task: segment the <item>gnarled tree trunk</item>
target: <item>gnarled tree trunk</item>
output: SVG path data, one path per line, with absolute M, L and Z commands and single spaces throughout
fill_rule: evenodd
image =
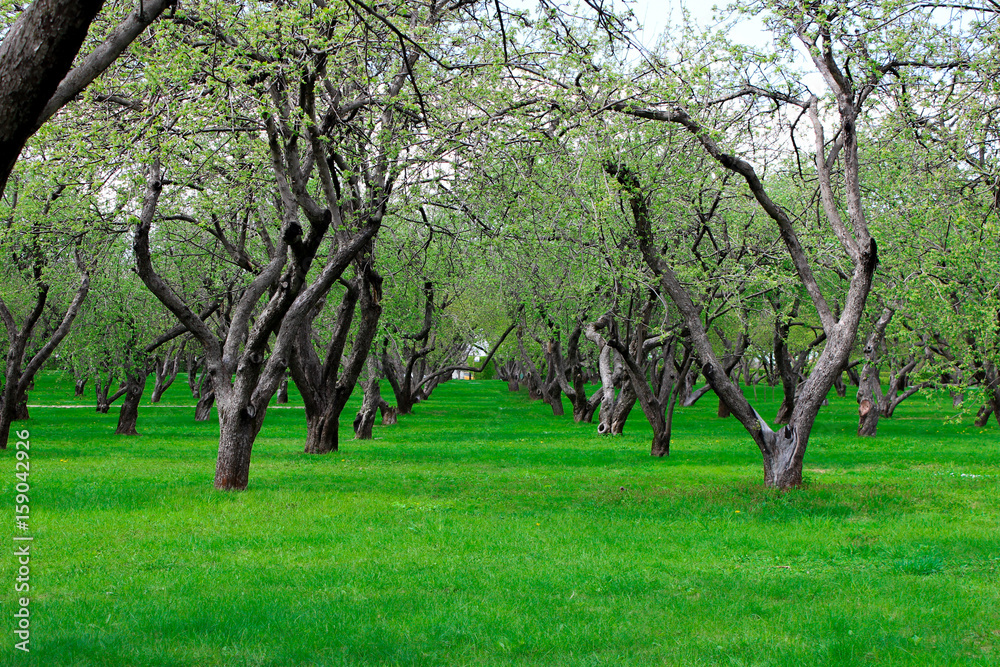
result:
M 370 264 L 366 264 L 355 278 L 348 282 L 336 317 L 332 339 L 325 351 L 322 363 L 312 342 L 312 321 L 320 312 L 318 307 L 313 313 L 308 324 L 302 328 L 293 348 L 290 370 L 304 401 L 307 423 L 307 437 L 304 452 L 311 454 L 325 454 L 338 450 L 339 418 L 365 364 L 376 333 L 381 312 L 381 278 Z M 341 360 L 359 302 L 361 315 L 349 356 L 341 369 Z
M 167 389 L 172 385 L 179 373 L 180 367 L 180 361 L 184 353 L 184 344 L 175 354 L 172 350 L 168 352 L 162 360 L 158 358 L 154 359 L 154 364 L 155 382 L 151 397 L 152 403 L 158 403 Z
M 264 412 L 257 413 L 252 406 L 219 406 L 220 438 L 214 484 L 218 490 L 244 490 L 248 485 L 252 448 L 263 422 Z
M 857 399 L 859 406 L 859 419 L 858 436 L 876 436 L 880 411 L 879 406 L 882 399 L 882 394 L 878 361 L 880 352 L 884 339 L 884 332 L 895 311 L 885 308 L 879 318 L 864 347 L 864 354 L 866 362 L 861 373 Z
M 205 389 L 196 404 L 195 417 L 196 422 L 209 421 L 211 414 L 211 410 L 215 402 L 215 392 L 209 389 Z
M 127 373 L 126 378 L 125 397 L 120 412 L 116 431 L 116 435 L 138 435 L 137 427 L 138 409 L 145 386 L 146 376 L 145 371 L 136 369 Z

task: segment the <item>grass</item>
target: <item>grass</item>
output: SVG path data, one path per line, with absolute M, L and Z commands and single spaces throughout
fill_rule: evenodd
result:
M 934 396 L 913 398 L 881 424 L 877 439 L 856 438 L 856 402 L 833 397 L 814 428 L 806 461 L 806 488 L 781 494 L 762 488 L 760 455 L 734 419 L 718 420 L 712 395 L 676 414 L 671 456 L 663 461 L 648 457 L 650 432 L 637 409 L 622 437 L 599 438 L 594 425 L 578 425 L 496 382 L 450 382 L 393 427 L 376 427 L 374 441 L 353 442 L 348 417 L 341 426 L 341 452 L 321 457 L 303 455 L 304 421 L 301 409 L 270 410 L 254 451 L 249 490 L 239 494 L 212 490 L 217 426 L 193 422 L 193 404 L 181 377 L 160 406 L 140 410 L 139 437 L 114 437 L 117 410 L 102 416 L 89 409 L 31 409 L 31 654 L 12 650 L 14 558 L 0 558 L 0 584 L 5 587 L 0 665 L 248 666 L 253 665 L 993 665 L 1000 661 L 1000 446 L 999 428 L 944 421 L 951 404 Z M 41 377 L 31 404 L 73 404 L 71 380 L 54 373 Z M 14 464 L 11 449 L 2 454 L 0 522 L 13 526 Z M 777 398 L 767 391 L 754 402 L 763 415 L 776 412 Z

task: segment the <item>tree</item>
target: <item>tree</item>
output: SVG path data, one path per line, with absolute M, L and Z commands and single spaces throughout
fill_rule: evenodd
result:
M 77 95 L 109 66 L 141 32 L 160 15 L 173 0 L 145 0 L 112 31 L 109 36 L 74 68 L 70 69 L 87 35 L 88 31 L 104 4 L 103 0 L 37 0 L 20 14 L 6 33 L 0 46 L 0 196 L 4 191 L 11 171 L 29 137 L 61 108 Z
M 858 143 L 863 107 L 894 70 L 914 64 L 935 65 L 926 55 L 895 51 L 885 31 L 904 29 L 905 19 L 896 17 L 892 8 L 868 7 L 856 13 L 835 4 L 814 3 L 805 8 L 777 3 L 770 6 L 775 13 L 774 28 L 783 20 L 783 34 L 796 39 L 808 50 L 812 63 L 833 95 L 838 123 L 834 140 L 828 143 L 820 98 L 814 94 L 800 96 L 797 83 L 783 90 L 769 81 L 744 80 L 725 92 L 712 88 L 713 97 L 680 104 L 681 88 L 666 93 L 676 101 L 646 107 L 629 100 L 610 100 L 600 105 L 638 119 L 675 124 L 684 130 L 718 165 L 740 177 L 761 209 L 773 221 L 798 276 L 820 320 L 826 341 L 805 381 L 797 392 L 788 427 L 773 431 L 729 378 L 713 349 L 699 311 L 671 265 L 660 254 L 648 217 L 635 210 L 636 235 L 644 258 L 681 313 L 707 380 L 750 434 L 763 455 L 765 484 L 782 488 L 801 485 L 802 462 L 813 422 L 828 392 L 848 361 L 878 262 L 877 244 L 869 232 L 861 189 Z M 720 133 L 685 107 L 709 110 L 731 107 L 742 118 L 761 101 L 769 105 L 790 106 L 798 117 L 806 116 L 812 126 L 812 162 L 825 221 L 841 246 L 849 271 L 849 286 L 838 302 L 842 309 L 836 313 L 817 274 L 815 258 L 811 260 L 789 211 L 775 201 L 751 162 L 724 148 Z M 850 52 L 867 54 L 861 68 L 845 69 L 844 63 Z M 695 80 L 684 80 L 688 98 L 695 87 Z M 633 203 L 640 194 L 630 193 Z M 841 179 L 835 176 L 839 164 Z
M 27 418 L 27 392 L 37 373 L 67 335 L 90 289 L 92 262 L 81 248 L 85 235 L 74 228 L 82 209 L 74 198 L 79 195 L 86 202 L 85 193 L 77 192 L 56 180 L 54 186 L 44 169 L 23 177 L 16 188 L 9 189 L 3 198 L 4 222 L 0 228 L 0 252 L 6 259 L 0 271 L 3 287 L 0 291 L 0 318 L 6 331 L 6 349 L 3 386 L 0 392 L 0 449 L 6 448 L 12 421 Z

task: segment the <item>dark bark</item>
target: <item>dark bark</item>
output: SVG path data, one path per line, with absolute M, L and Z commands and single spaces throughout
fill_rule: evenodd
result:
M 843 380 L 843 374 L 839 374 L 836 378 L 833 385 L 836 392 L 837 396 L 841 398 L 845 398 L 847 389 L 845 384 Z
M 103 0 L 36 0 L 18 16 L 0 44 L 0 195 L 4 190 L 7 180 L 25 143 L 34 132 L 38 118 L 70 68 L 85 38 L 91 23 L 103 6 Z
M 682 407 L 692 407 L 705 395 L 712 389 L 710 384 L 707 384 L 695 390 L 691 391 L 691 385 L 689 382 L 686 386 L 688 390 L 685 392 L 685 396 L 682 402 Z
M 290 367 L 291 374 L 303 397 L 307 422 L 307 436 L 304 453 L 324 454 L 339 450 L 338 432 L 340 416 L 367 361 L 382 310 L 380 303 L 382 279 L 370 264 L 362 268 L 358 276 L 346 283 L 346 289 L 337 313 L 331 340 L 324 351 L 322 363 L 312 341 L 312 319 L 319 314 L 319 307 L 315 310 L 307 325 L 303 327 L 293 349 Z M 350 353 L 345 362 L 340 364 L 359 304 L 361 313 Z
M 40 115 L 35 122 L 35 131 L 66 104 L 74 98 L 110 66 L 139 35 L 160 16 L 167 7 L 175 4 L 177 0 L 141 0 L 136 7 L 108 36 L 102 43 L 89 54 L 60 81 L 58 87 L 49 99 Z
M 628 418 L 637 400 L 637 395 L 635 390 L 632 385 L 631 381 L 626 381 L 623 385 L 616 400 L 612 414 L 610 428 L 610 435 L 619 435 L 623 434 Z
M 138 370 L 134 370 L 126 374 L 125 399 L 121 407 L 116 431 L 116 435 L 138 435 L 137 427 L 138 409 L 145 386 L 146 372 Z
M 98 413 L 106 414 L 109 410 L 111 402 L 109 395 L 111 386 L 114 380 L 114 373 L 109 373 L 106 384 L 102 374 L 98 371 L 95 381 L 96 409 Z
M 179 373 L 181 359 L 184 355 L 184 345 L 175 353 L 172 349 L 162 359 L 158 357 L 153 360 L 153 364 L 155 377 L 155 382 L 151 397 L 151 402 L 156 403 L 160 402 L 165 391 L 172 385 Z
M 22 392 L 15 398 L 14 405 L 14 414 L 13 421 L 26 421 L 30 419 L 27 403 L 28 398 L 27 396 L 27 392 Z
M 364 398 L 353 423 L 356 439 L 363 440 L 372 439 L 374 422 L 376 418 L 381 397 L 378 378 L 374 378 L 366 382 L 362 383 L 364 388 Z
M 364 390 L 364 398 L 354 421 L 355 439 L 372 439 L 372 432 L 377 412 L 381 409 L 383 426 L 397 423 L 395 408 L 387 403 L 381 396 L 378 377 L 374 376 L 366 382 L 362 383 Z
M 285 214 L 281 239 L 268 265 L 260 270 L 238 298 L 228 328 L 221 339 L 204 322 L 153 269 L 149 234 L 162 187 L 158 160 L 151 167 L 141 215 L 136 226 L 133 247 L 139 276 L 150 290 L 170 310 L 202 346 L 205 352 L 205 363 L 219 414 L 220 433 L 215 485 L 220 490 L 246 489 L 252 445 L 262 423 L 268 404 L 286 370 L 291 350 L 309 315 L 334 283 L 367 246 L 379 228 L 385 212 L 385 199 L 362 215 L 356 234 L 346 236 L 309 283 L 306 278 L 333 218 L 330 207 L 322 211 L 314 201 L 306 207 L 307 193 L 291 194 L 283 168 L 286 159 L 297 161 L 296 146 L 286 143 L 284 154 L 275 128 L 268 124 L 272 152 Z M 298 221 L 299 205 L 303 205 L 311 228 L 304 236 Z M 351 216 L 343 203 L 333 200 L 328 205 L 336 208 L 340 220 Z M 316 136 L 312 145 L 317 156 L 326 153 Z M 263 295 L 271 294 L 262 310 L 255 312 Z M 316 160 L 325 168 L 325 158 Z M 386 187 L 375 191 L 389 193 Z M 302 176 L 295 168 L 291 174 Z
M 455 371 L 464 371 L 474 373 L 482 373 L 492 361 L 496 353 L 516 326 L 516 319 L 503 333 L 488 351 L 478 367 L 464 363 L 449 365 L 432 370 L 422 371 L 424 378 L 415 384 L 415 390 L 421 401 L 427 399 L 435 387 L 449 380 Z M 457 339 L 449 352 L 442 358 L 447 359 L 457 356 L 466 357 L 467 346 Z
M 771 302 L 775 312 L 773 347 L 773 355 L 777 371 L 781 381 L 783 392 L 783 399 L 775 418 L 775 424 L 787 424 L 790 420 L 794 405 L 796 388 L 798 384 L 798 377 L 793 369 L 792 362 L 787 343 L 792 320 L 797 316 L 800 305 L 800 301 L 797 297 L 793 303 L 791 311 L 787 316 L 781 312 L 780 302 L 775 296 L 771 296 Z
M 894 415 L 895 409 L 904 401 L 916 394 L 923 389 L 934 386 L 932 382 L 923 382 L 919 384 L 911 386 L 900 392 L 894 392 L 891 396 L 888 394 L 884 395 L 880 407 L 880 411 L 883 417 L 890 418 Z
M 998 425 L 1000 425 L 1000 373 L 993 362 L 987 361 L 984 365 L 983 373 L 985 382 L 984 391 L 985 391 L 986 403 L 979 411 L 975 424 L 978 427 L 985 427 L 991 414 L 995 416 Z
M 197 355 L 192 353 L 187 356 L 187 380 L 189 388 L 193 398 L 199 398 L 199 382 L 198 371 L 201 364 L 200 359 Z
M 105 41 L 70 70 L 92 22 L 104 4 L 103 0 L 37 0 L 21 13 L 0 44 L 0 196 L 24 143 L 54 114 L 82 91 L 113 62 L 138 35 L 156 19 L 173 0 L 143 0 L 133 12 L 111 32 Z
M 542 390 L 543 400 L 550 405 L 554 416 L 564 416 L 564 407 L 562 401 L 562 391 L 556 376 L 556 369 L 551 359 L 551 351 L 547 351 L 546 356 L 547 361 L 546 366 L 546 376 L 543 382 Z
M 289 383 L 287 378 L 284 378 L 279 385 L 276 396 L 276 403 L 280 405 L 285 404 L 289 403 L 288 388 Z
M 509 359 L 504 362 L 497 365 L 497 378 L 508 383 L 508 391 L 515 392 L 519 391 L 519 383 L 520 371 L 517 362 L 513 359 Z
M 426 280 L 423 286 L 424 298 L 424 315 L 421 328 L 415 333 L 402 335 L 403 339 L 409 341 L 399 353 L 393 353 L 389 346 L 389 338 L 383 340 L 382 357 L 382 368 L 395 396 L 398 413 L 403 414 L 410 414 L 414 405 L 421 399 L 414 387 L 414 373 L 423 374 L 426 356 L 436 349 L 432 335 L 433 317 L 435 308 L 433 283 Z
M 523 338 L 523 327 L 519 326 L 517 332 L 518 347 L 521 358 L 521 365 L 523 370 L 525 383 L 528 388 L 529 399 L 534 400 L 546 400 L 547 396 L 543 394 L 543 383 L 541 375 L 535 362 L 525 348 Z
M 251 404 L 248 409 L 244 408 L 233 412 L 220 406 L 219 413 L 220 433 L 219 446 L 214 483 L 216 489 L 223 490 L 244 490 L 248 486 L 252 448 L 263 422 L 264 412 L 257 412 L 255 407 Z
M 668 410 L 676 401 L 670 401 L 671 396 L 676 397 L 675 389 L 672 375 L 662 379 L 656 395 L 647 382 L 643 370 L 623 343 L 612 332 L 607 343 L 616 350 L 624 361 L 629 380 L 629 386 L 640 404 L 642 410 L 653 431 L 653 439 L 651 445 L 651 456 L 662 457 L 669 454 L 670 441 L 672 424 L 668 417 L 672 417 L 673 409 Z M 671 350 L 670 357 L 674 356 Z
M 722 361 L 723 367 L 727 374 L 736 385 L 738 389 L 740 385 L 736 371 L 745 353 L 749 339 L 748 335 L 744 332 L 739 333 L 735 342 L 730 342 L 721 329 L 716 329 L 718 335 L 724 346 L 725 352 Z M 717 416 L 720 418 L 725 418 L 729 417 L 731 413 L 726 403 L 720 398 L 718 402 Z
M 572 406 L 574 421 L 578 422 L 585 421 L 588 411 L 588 407 L 579 342 L 583 332 L 583 325 L 579 321 L 574 327 L 567 339 L 566 354 L 563 355 L 559 329 L 549 320 L 550 337 L 545 347 L 546 351 L 547 373 L 546 384 L 554 414 L 559 415 L 563 414 L 560 392 L 565 393 Z
M 203 392 L 196 403 L 195 418 L 195 422 L 209 421 L 211 414 L 211 410 L 215 402 L 215 392 L 209 389 Z
M 882 399 L 882 391 L 880 382 L 879 363 L 880 351 L 883 345 L 885 331 L 895 311 L 885 308 L 879 318 L 864 347 L 865 364 L 861 373 L 857 399 L 859 406 L 859 425 L 857 435 L 874 437 L 877 432 L 879 416 L 879 406 Z

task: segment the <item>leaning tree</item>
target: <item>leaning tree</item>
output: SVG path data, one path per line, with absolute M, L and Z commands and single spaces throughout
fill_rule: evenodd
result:
M 742 180 L 749 194 L 770 220 L 826 334 L 823 346 L 798 392 L 787 426 L 773 431 L 728 376 L 713 347 L 699 309 L 674 267 L 663 255 L 641 192 L 635 184 L 619 183 L 625 197 L 631 202 L 636 234 L 642 256 L 680 312 L 706 379 L 757 444 L 763 457 L 765 485 L 781 488 L 801 485 L 802 463 L 812 426 L 828 392 L 850 358 L 878 261 L 877 245 L 869 229 L 860 176 L 859 143 L 867 124 L 865 113 L 893 83 L 894 73 L 904 68 L 927 70 L 947 67 L 951 61 L 919 41 L 896 39 L 901 33 L 920 31 L 925 12 L 899 12 L 894 4 L 865 6 L 856 10 L 838 3 L 815 3 L 805 6 L 771 1 L 760 6 L 770 12 L 767 21 L 787 50 L 792 39 L 803 46 L 829 94 L 811 90 L 787 67 L 772 67 L 758 54 L 747 61 L 745 48 L 723 51 L 729 66 L 723 71 L 705 59 L 719 55 L 719 49 L 704 49 L 691 43 L 675 45 L 678 53 L 664 53 L 655 59 L 656 78 L 646 75 L 647 87 L 630 83 L 624 98 L 618 88 L 599 97 L 587 92 L 595 87 L 583 81 L 580 96 L 596 108 L 616 111 L 640 122 L 665 123 L 690 136 L 692 150 L 703 151 L 722 168 Z M 826 259 L 805 245 L 794 201 L 779 202 L 757 169 L 760 164 L 775 165 L 767 150 L 780 150 L 790 155 L 817 184 L 823 223 L 840 247 L 835 259 L 849 280 L 845 289 L 827 277 Z M 767 133 L 777 126 L 787 131 L 783 140 Z M 847 65 L 852 53 L 866 56 Z M 809 141 L 809 151 L 798 150 L 802 141 Z

